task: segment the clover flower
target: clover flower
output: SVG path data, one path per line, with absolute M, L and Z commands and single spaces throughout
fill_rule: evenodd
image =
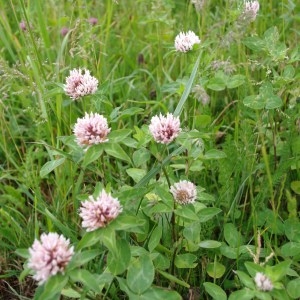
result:
M 93 26 L 94 26 L 98 23 L 98 19 L 94 17 L 90 17 L 88 20 L 89 23 Z
M 96 144 L 103 143 L 108 141 L 107 135 L 112 130 L 108 126 L 107 119 L 101 115 L 97 113 L 85 113 L 85 117 L 81 118 L 78 118 L 73 131 L 76 137 L 76 142 L 77 140 L 78 145 L 83 146 Z
M 170 191 L 172 194 L 174 198 L 177 203 L 185 205 L 185 204 L 194 203 L 197 196 L 197 192 L 196 187 L 192 182 L 186 180 L 182 180 L 172 186 L 171 185 Z
M 70 75 L 66 78 L 65 90 L 66 94 L 72 98 L 74 100 L 89 94 L 93 94 L 96 92 L 98 84 L 98 80 L 94 77 L 90 75 L 90 71 L 86 69 L 84 70 L 84 74 L 82 74 L 82 70 L 80 68 L 78 69 L 74 69 L 70 71 Z
M 122 210 L 122 208 L 118 200 L 105 192 L 103 189 L 100 194 L 95 200 L 93 196 L 89 196 L 88 200 L 81 203 L 80 212 L 79 214 L 83 220 L 82 223 L 82 227 L 86 228 L 87 231 L 93 231 L 99 228 L 105 227 L 106 225 L 117 217 Z
M 47 234 L 43 233 L 40 238 L 40 241 L 36 239 L 33 244 L 29 251 L 30 257 L 28 263 L 28 267 L 33 270 L 35 274 L 34 274 L 33 278 L 39 282 L 39 285 L 43 284 L 48 278 L 55 275 L 59 272 L 64 273 L 65 269 L 72 257 L 74 253 L 73 246 L 70 247 L 70 241 L 63 236 L 56 233 L 49 233 Z
M 168 144 L 174 140 L 178 135 L 181 129 L 180 128 L 180 122 L 179 117 L 174 117 L 173 114 L 169 113 L 165 116 L 161 115 L 152 117 L 149 127 L 150 132 L 156 142 L 164 144 Z
M 200 40 L 198 36 L 192 31 L 187 31 L 189 32 L 181 32 L 176 36 L 175 41 L 175 47 L 177 51 L 182 52 L 187 52 L 191 50 L 195 44 L 199 44 L 200 42 Z
M 244 4 L 244 10 L 243 15 L 245 19 L 249 19 L 251 22 L 255 20 L 260 6 L 258 1 L 254 1 L 250 0 L 252 1 L 245 1 Z
M 258 289 L 262 291 L 271 291 L 273 289 L 273 285 L 271 281 L 265 274 L 259 272 L 257 273 L 256 274 L 254 280 Z

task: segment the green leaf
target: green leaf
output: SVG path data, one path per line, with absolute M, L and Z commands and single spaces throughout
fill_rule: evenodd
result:
M 228 299 L 229 300 L 250 300 L 254 298 L 255 296 L 255 291 L 250 290 L 245 288 L 235 292 L 231 293 Z
M 136 300 L 163 300 L 180 300 L 183 298 L 175 291 L 170 290 L 154 286 L 153 286 L 148 289 L 142 294 L 137 297 Z
M 68 269 L 70 270 L 74 268 L 76 268 L 85 264 L 96 257 L 103 253 L 103 250 L 97 249 L 93 250 L 88 250 L 81 252 L 76 252 L 71 261 L 69 265 L 68 264 Z
M 221 247 L 222 243 L 217 241 L 211 240 L 204 240 L 199 243 L 199 245 L 201 248 L 212 249 Z
M 140 148 L 133 153 L 133 157 L 132 157 L 134 165 L 137 167 L 139 167 L 144 164 L 148 162 L 151 156 L 150 151 L 145 148 Z
M 119 143 L 126 139 L 132 132 L 132 130 L 130 129 L 118 129 L 110 132 L 108 138 L 109 138 L 109 142 L 114 143 Z
M 198 264 L 194 262 L 197 260 L 197 256 L 193 254 L 189 253 L 184 253 L 186 254 L 182 254 L 176 255 L 175 260 L 175 266 L 178 268 L 195 268 L 197 265 Z
M 142 169 L 134 168 L 128 168 L 127 170 L 126 168 L 126 173 L 133 179 L 135 183 L 139 182 L 146 174 L 146 170 Z
M 271 96 L 267 98 L 266 103 L 266 104 L 265 108 L 268 109 L 273 109 L 280 108 L 283 104 L 283 103 L 280 97 L 279 97 L 275 95 L 271 95 Z
M 227 296 L 225 292 L 222 288 L 217 285 L 213 283 L 208 282 L 204 282 L 203 285 L 205 289 L 206 292 L 211 296 L 213 300 L 226 300 L 227 298 Z
M 60 274 L 57 274 L 57 275 L 50 277 L 46 283 L 45 284 L 43 291 L 37 299 L 42 300 L 52 300 L 61 298 L 59 296 L 62 290 L 66 285 L 68 282 L 68 276 Z
M 181 113 L 183 109 L 183 107 L 190 93 L 192 86 L 194 80 L 197 74 L 197 72 L 200 60 L 201 54 L 200 54 L 197 59 L 197 60 L 194 65 L 191 75 L 187 83 L 186 87 L 178 104 L 174 112 L 174 115 L 175 117 L 180 116 Z
M 291 188 L 296 194 L 300 195 L 300 181 L 292 181 L 291 184 Z
M 225 89 L 226 87 L 226 83 L 223 78 L 217 77 L 213 77 L 215 78 L 210 79 L 207 85 L 207 89 L 208 88 L 215 91 L 221 91 Z
M 248 272 L 251 276 L 253 279 L 258 271 L 259 272 L 264 273 L 265 271 L 263 267 L 259 265 L 252 262 L 245 262 L 245 266 Z
M 162 226 L 158 224 L 154 230 L 153 231 L 150 237 L 148 244 L 148 248 L 150 252 L 152 252 L 160 242 L 160 240 L 162 236 Z
M 284 223 L 284 229 L 286 237 L 291 241 L 296 242 L 300 242 L 300 222 L 297 220 L 291 219 L 287 219 Z
M 243 104 L 248 107 L 252 109 L 263 109 L 265 106 L 265 101 L 262 101 L 261 97 L 253 95 L 249 96 L 248 96 L 243 99 Z
M 289 242 L 285 244 L 281 247 L 281 254 L 285 257 L 294 256 L 298 256 L 300 253 L 300 243 L 294 242 Z
M 198 213 L 198 215 L 200 222 L 205 222 L 211 219 L 222 211 L 221 209 L 212 207 L 208 207 L 210 208 L 205 208 L 200 210 Z
M 212 149 L 210 150 L 209 150 L 205 153 L 204 158 L 205 159 L 209 160 L 213 160 L 225 158 L 227 157 L 226 153 L 225 153 L 222 151 L 216 149 Z
M 131 164 L 131 160 L 130 158 L 120 145 L 115 143 L 105 143 L 105 147 L 104 149 L 107 154 L 118 159 L 124 160 L 130 164 Z
M 222 264 L 218 262 L 212 262 L 207 265 L 206 270 L 209 276 L 215 279 L 220 278 L 223 276 L 226 270 L 225 266 Z
M 188 220 L 194 221 L 198 221 L 199 219 L 199 218 L 195 212 L 194 207 L 190 205 L 186 205 L 179 207 L 175 210 L 175 214 L 178 216 L 179 216 Z
M 70 298 L 80 298 L 81 296 L 78 292 L 71 288 L 65 288 L 67 289 L 63 289 L 61 293 L 64 296 Z
M 84 155 L 84 159 L 82 165 L 85 168 L 90 164 L 96 160 L 102 155 L 103 151 L 103 145 L 101 144 L 99 145 L 95 145 L 89 148 L 88 149 L 85 153 Z
M 255 289 L 255 285 L 253 279 L 245 273 L 241 271 L 236 271 L 235 273 L 237 274 L 240 280 L 244 286 L 251 289 Z
M 292 261 L 286 260 L 282 262 L 281 262 L 274 266 L 271 266 L 273 267 L 267 265 L 266 268 L 266 275 L 269 276 L 272 282 L 280 281 L 288 272 Z
M 292 280 L 288 282 L 287 287 L 287 291 L 289 295 L 292 299 L 300 299 L 300 278 L 298 278 L 293 280 Z
M 227 82 L 227 88 L 232 89 L 232 88 L 236 88 L 242 85 L 243 83 L 244 85 L 245 80 L 245 76 L 243 75 L 233 75 L 235 76 L 230 77 Z
M 241 237 L 234 224 L 230 223 L 226 223 L 224 227 L 224 236 L 227 243 L 232 247 L 237 247 L 241 245 L 242 244 Z
M 265 48 L 265 44 L 264 40 L 263 40 L 258 37 L 252 36 L 254 37 L 247 37 L 243 40 L 243 44 L 250 49 L 257 52 L 263 51 Z
M 29 251 L 26 247 L 26 249 L 16 249 L 15 252 L 17 255 L 23 258 L 28 259 L 30 256 Z
M 144 228 L 146 221 L 138 216 L 135 216 L 127 214 L 122 214 L 110 224 L 111 229 L 132 232 L 140 233 L 144 233 Z
M 183 232 L 183 236 L 189 241 L 198 244 L 200 241 L 201 223 L 199 222 L 193 222 L 184 228 Z
M 118 239 L 116 242 L 116 248 L 113 252 L 109 252 L 107 258 L 107 262 L 108 268 L 111 273 L 115 275 L 121 274 L 126 270 L 129 265 L 131 257 L 131 253 L 129 244 L 128 243 L 125 239 Z
M 97 279 L 97 276 L 94 276 L 97 274 L 93 274 L 88 271 L 89 270 L 83 269 L 78 269 L 80 268 L 70 271 L 69 274 L 69 275 L 72 281 L 76 282 L 80 282 L 82 284 L 87 288 L 97 293 L 100 293 L 101 291 L 100 285 Z
M 140 294 L 146 291 L 151 285 L 154 279 L 154 267 L 151 259 L 149 255 L 143 255 L 135 259 L 134 258 L 128 268 L 127 275 L 126 279 L 128 287 L 136 294 Z
M 41 178 L 43 178 L 59 166 L 63 164 L 65 161 L 65 157 L 63 157 L 61 158 L 56 160 L 50 161 L 45 163 L 40 170 L 40 174 Z
M 162 275 L 170 281 L 178 284 L 184 287 L 189 288 L 190 288 L 190 285 L 187 283 L 168 273 L 160 270 L 155 270 Z

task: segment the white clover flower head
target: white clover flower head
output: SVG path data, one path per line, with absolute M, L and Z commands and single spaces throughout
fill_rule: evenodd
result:
M 254 280 L 258 289 L 262 291 L 271 291 L 273 289 L 273 285 L 271 281 L 265 274 L 259 272 L 257 273 L 256 274 Z
M 151 134 L 156 142 L 164 144 L 168 144 L 174 140 L 177 137 L 181 130 L 180 127 L 180 122 L 179 117 L 174 117 L 173 114 L 169 113 L 165 116 L 164 117 L 161 113 L 159 116 L 157 115 L 151 118 L 151 122 L 149 126 L 149 129 Z
M 74 100 L 80 99 L 79 98 L 89 94 L 93 94 L 96 92 L 98 84 L 98 80 L 94 77 L 90 75 L 90 71 L 86 69 L 84 70 L 84 74 L 82 74 L 82 70 L 80 68 L 78 69 L 74 69 L 70 71 L 70 75 L 66 78 L 65 90 L 66 94 L 72 98 Z
M 48 278 L 55 275 L 59 272 L 63 274 L 66 267 L 74 254 L 74 249 L 72 245 L 70 248 L 70 241 L 63 236 L 56 233 L 49 233 L 47 234 L 43 233 L 40 238 L 41 241 L 35 240 L 32 246 L 29 250 L 30 257 L 28 263 L 28 267 L 35 272 L 33 278 L 39 282 L 39 285 L 43 284 Z
M 192 31 L 187 31 L 189 32 L 181 32 L 176 36 L 175 41 L 175 49 L 180 52 L 187 52 L 191 50 L 195 44 L 199 44 L 200 42 L 200 40 L 198 36 Z
M 256 1 L 252 1 L 252 0 L 250 1 L 245 1 L 244 4 L 244 18 L 249 18 L 250 21 L 254 21 L 255 20 L 260 7 L 259 2 L 255 0 Z
M 109 192 L 108 194 L 103 190 L 95 200 L 93 196 L 89 196 L 89 199 L 81 203 L 80 211 L 79 216 L 83 219 L 82 223 L 82 227 L 87 229 L 85 231 L 93 231 L 99 228 L 105 227 L 106 225 L 117 217 L 122 210 L 122 207 L 117 199 L 112 197 Z
M 82 118 L 78 118 L 73 130 L 74 134 L 75 134 L 78 145 L 83 146 L 87 146 L 107 142 L 108 140 L 107 136 L 111 130 L 108 126 L 107 119 L 101 115 L 97 113 L 85 113 L 85 116 Z
M 172 187 L 171 185 L 170 191 L 172 194 L 176 202 L 183 205 L 191 203 L 194 203 L 197 196 L 197 192 L 196 187 L 192 182 L 185 180 L 181 180 L 173 185 Z

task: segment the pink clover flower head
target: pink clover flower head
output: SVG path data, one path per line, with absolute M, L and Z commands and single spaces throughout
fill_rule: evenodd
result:
M 94 26 L 98 23 L 98 19 L 94 17 L 92 17 L 88 19 L 88 22 L 93 26 Z
M 85 231 L 93 231 L 99 228 L 103 228 L 110 222 L 116 218 L 122 210 L 122 207 L 117 199 L 112 197 L 109 192 L 108 195 L 105 190 L 103 190 L 95 200 L 93 196 L 89 196 L 89 199 L 81 203 L 80 211 L 79 216 L 83 219 L 82 223 L 82 227 L 87 229 Z
M 255 20 L 260 7 L 259 2 L 255 0 L 256 1 L 249 0 L 251 1 L 245 1 L 244 6 L 244 16 L 245 18 L 249 18 L 250 21 L 254 21 Z
M 19 24 L 19 26 L 22 31 L 26 31 L 27 29 L 27 28 L 26 24 L 24 20 L 22 20 Z
M 156 142 L 164 144 L 168 144 L 174 140 L 177 137 L 181 130 L 180 127 L 180 122 L 179 117 L 174 117 L 173 114 L 169 113 L 165 116 L 161 115 L 157 115 L 153 117 L 152 118 L 149 127 L 150 132 Z
M 64 88 L 67 95 L 69 96 L 74 100 L 80 99 L 79 98 L 89 94 L 93 94 L 96 92 L 98 85 L 98 80 L 94 77 L 90 75 L 90 71 L 86 69 L 84 70 L 84 74 L 82 74 L 82 70 L 80 68 L 78 69 L 74 69 L 70 71 L 70 75 L 66 78 L 66 83 Z
M 201 42 L 198 36 L 192 31 L 187 31 L 189 32 L 181 32 L 176 36 L 175 41 L 175 49 L 180 52 L 187 52 L 191 50 L 195 44 L 199 44 Z
M 257 273 L 256 274 L 254 280 L 258 289 L 262 291 L 271 291 L 273 289 L 273 285 L 271 281 L 265 274 L 259 272 Z
M 107 119 L 101 115 L 97 113 L 85 113 L 85 116 L 82 118 L 78 118 L 73 130 L 74 134 L 75 134 L 78 145 L 83 146 L 92 145 L 107 142 L 108 140 L 107 136 L 111 130 L 108 126 Z
M 66 36 L 69 31 L 69 28 L 65 27 L 63 27 L 60 32 L 63 37 Z
M 175 183 L 172 187 L 171 185 L 170 191 L 172 194 L 176 202 L 183 205 L 191 203 L 194 203 L 197 196 L 197 192 L 196 187 L 192 182 L 186 180 L 182 180 L 177 183 Z
M 63 236 L 56 233 L 49 233 L 47 234 L 43 233 L 40 238 L 40 241 L 36 239 L 33 244 L 29 251 L 30 257 L 28 263 L 28 267 L 35 272 L 33 278 L 39 282 L 39 285 L 43 284 L 48 278 L 55 275 L 59 272 L 63 274 L 66 267 L 74 254 L 74 249 L 72 245 L 70 248 L 70 241 Z

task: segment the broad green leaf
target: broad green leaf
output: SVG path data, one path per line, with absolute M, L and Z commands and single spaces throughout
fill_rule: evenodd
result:
M 287 287 L 287 291 L 289 295 L 292 299 L 300 299 L 300 278 L 298 278 L 293 280 L 292 280 L 288 282 Z
M 292 181 L 291 184 L 291 189 L 298 195 L 300 195 L 300 181 Z
M 151 259 L 149 255 L 143 255 L 141 256 L 133 259 L 128 267 L 126 281 L 128 286 L 134 293 L 139 294 L 140 294 L 146 291 L 151 285 L 154 279 L 154 267 Z
M 201 248 L 212 249 L 221 247 L 222 243 L 217 241 L 211 240 L 204 240 L 199 243 L 199 245 Z
M 200 210 L 198 213 L 198 215 L 200 222 L 205 222 L 211 219 L 222 211 L 221 209 L 212 207 L 208 207 L 210 208 L 205 208 Z
M 252 95 L 250 96 L 248 96 L 243 99 L 243 104 L 248 107 L 252 109 L 263 109 L 265 106 L 265 100 L 264 102 L 262 98 L 257 95 L 258 96 Z
M 183 236 L 188 240 L 194 243 L 199 243 L 200 241 L 201 223 L 199 222 L 193 222 L 184 228 L 183 232 Z
M 184 287 L 189 288 L 190 288 L 190 285 L 187 283 L 181 280 L 174 276 L 169 273 L 159 270 L 155 270 L 158 272 L 163 276 L 169 280 L 171 282 L 176 283 Z
M 154 230 L 153 230 L 148 243 L 148 248 L 151 253 L 160 242 L 162 235 L 162 229 L 161 225 L 158 224 Z
M 266 268 L 266 275 L 269 276 L 272 282 L 280 281 L 283 277 L 287 274 L 291 264 L 291 261 L 287 260 L 284 261 L 279 263 L 274 266 L 271 266 L 267 265 Z
M 94 274 L 90 273 L 89 270 L 77 268 L 79 269 L 75 269 L 68 273 L 72 281 L 76 282 L 80 282 L 84 287 L 89 289 L 97 293 L 100 293 L 101 291 L 100 285 L 97 279 L 97 278 L 96 274 Z
M 245 266 L 248 272 L 251 276 L 253 279 L 258 271 L 259 272 L 264 273 L 265 271 L 263 267 L 259 265 L 254 263 L 255 262 L 251 262 L 247 261 L 249 262 L 245 262 Z
M 300 222 L 297 220 L 293 219 L 289 219 L 284 222 L 284 229 L 286 237 L 291 241 L 296 242 L 300 242 Z
M 220 248 L 220 251 L 222 255 L 228 258 L 233 259 L 237 259 L 239 252 L 238 253 L 237 248 L 233 248 L 228 246 L 223 243 Z
M 119 144 L 115 143 L 106 143 L 104 149 L 107 154 L 118 159 L 124 160 L 130 164 L 131 164 L 131 160 L 129 156 L 128 155 Z
M 135 183 L 139 182 L 146 174 L 146 170 L 142 169 L 134 168 L 128 168 L 127 170 L 126 168 L 126 173 L 133 179 Z
M 226 153 L 225 153 L 222 151 L 216 149 L 212 149 L 205 152 L 204 159 L 211 160 L 226 158 L 227 157 Z
M 154 262 L 155 269 L 165 270 L 169 268 L 170 266 L 170 259 L 168 258 L 164 255 L 160 253 L 158 253 L 158 256 L 154 259 L 153 260 L 153 264 Z
M 234 248 L 239 246 L 242 244 L 241 237 L 240 233 L 239 233 L 233 223 L 226 223 L 224 227 L 224 236 L 226 241 L 229 245 L 230 246 Z
M 244 85 L 245 80 L 245 76 L 243 75 L 235 75 L 231 77 L 230 77 L 227 82 L 226 84 L 228 89 L 236 88 L 242 85 L 243 83 Z
M 132 132 L 132 130 L 130 129 L 118 129 L 110 132 L 108 136 L 109 140 L 109 142 L 114 143 L 119 143 L 121 142 L 129 136 Z
M 154 286 L 152 286 L 143 293 L 144 294 L 139 295 L 137 299 L 135 300 L 163 300 L 180 300 L 183 298 L 175 291 L 170 290 Z
M 203 285 L 205 289 L 206 292 L 211 296 L 213 300 L 227 300 L 227 296 L 224 290 L 219 286 L 213 283 L 209 282 L 204 282 Z
M 77 267 L 81 266 L 85 264 L 96 257 L 103 253 L 103 250 L 97 249 L 93 250 L 88 250 L 81 252 L 76 252 L 71 261 L 69 265 L 68 264 L 68 269 L 70 270 Z
M 65 157 L 63 157 L 61 158 L 56 160 L 50 161 L 45 163 L 40 170 L 40 176 L 43 178 L 59 166 L 63 164 L 65 161 Z
M 198 221 L 199 219 L 199 218 L 195 212 L 194 208 L 190 205 L 185 205 L 181 207 L 178 207 L 175 211 L 175 213 L 176 215 L 188 220 L 193 221 Z
M 16 249 L 15 252 L 17 255 L 23 258 L 28 259 L 30 257 L 29 250 L 27 249 Z
M 50 277 L 46 283 L 45 283 L 43 292 L 41 294 L 37 299 L 42 300 L 52 300 L 61 298 L 59 296 L 62 290 L 66 285 L 68 282 L 68 276 L 60 274 L 57 274 L 57 275 Z
M 151 155 L 149 151 L 145 148 L 140 148 L 133 153 L 133 157 L 132 157 L 135 167 L 139 167 L 144 164 L 148 162 L 150 158 Z
M 82 165 L 84 168 L 88 166 L 90 164 L 96 160 L 102 155 L 103 151 L 103 145 L 101 144 L 99 145 L 95 145 L 91 147 L 86 151 L 84 155 L 84 159 Z
M 213 77 L 215 78 L 210 79 L 207 85 L 207 89 L 208 88 L 215 91 L 223 91 L 226 87 L 226 83 L 223 78 L 217 77 Z
M 266 103 L 266 104 L 265 108 L 268 109 L 273 109 L 280 108 L 283 104 L 282 100 L 281 99 L 281 98 L 276 95 L 271 95 L 267 98 Z
M 193 254 L 189 253 L 184 253 L 186 254 L 182 254 L 176 255 L 175 260 L 175 266 L 178 268 L 194 268 L 197 266 L 196 259 L 197 261 L 197 256 Z
M 241 271 L 236 271 L 235 273 L 237 274 L 240 280 L 244 286 L 251 289 L 255 289 L 255 285 L 253 279 L 245 273 Z
M 263 51 L 265 48 L 265 41 L 261 39 L 258 37 L 252 36 L 254 37 L 247 37 L 242 41 L 245 46 L 254 51 L 259 52 Z
M 281 248 L 281 254 L 285 257 L 294 256 L 298 256 L 300 253 L 300 243 L 294 242 L 287 242 L 289 243 L 285 243 Z
M 144 233 L 144 229 L 146 221 L 138 216 L 128 215 L 130 214 L 123 214 L 119 215 L 110 225 L 111 228 L 115 230 L 122 230 L 130 232 Z
M 116 242 L 116 248 L 113 252 L 109 252 L 107 258 L 107 262 L 108 268 L 111 273 L 115 275 L 121 274 L 126 270 L 129 265 L 131 257 L 131 254 L 130 247 L 127 241 L 123 239 L 118 239 Z
M 228 299 L 229 300 L 250 300 L 254 298 L 255 296 L 255 291 L 253 291 L 245 288 L 238 291 L 234 291 L 236 292 L 231 293 Z
M 215 279 L 220 278 L 223 276 L 226 270 L 225 266 L 222 264 L 218 262 L 212 262 L 207 265 L 206 270 L 209 276 Z
M 71 288 L 65 288 L 67 289 L 63 289 L 61 293 L 64 296 L 70 298 L 79 298 L 81 297 L 80 293 L 79 293 L 73 289 Z

